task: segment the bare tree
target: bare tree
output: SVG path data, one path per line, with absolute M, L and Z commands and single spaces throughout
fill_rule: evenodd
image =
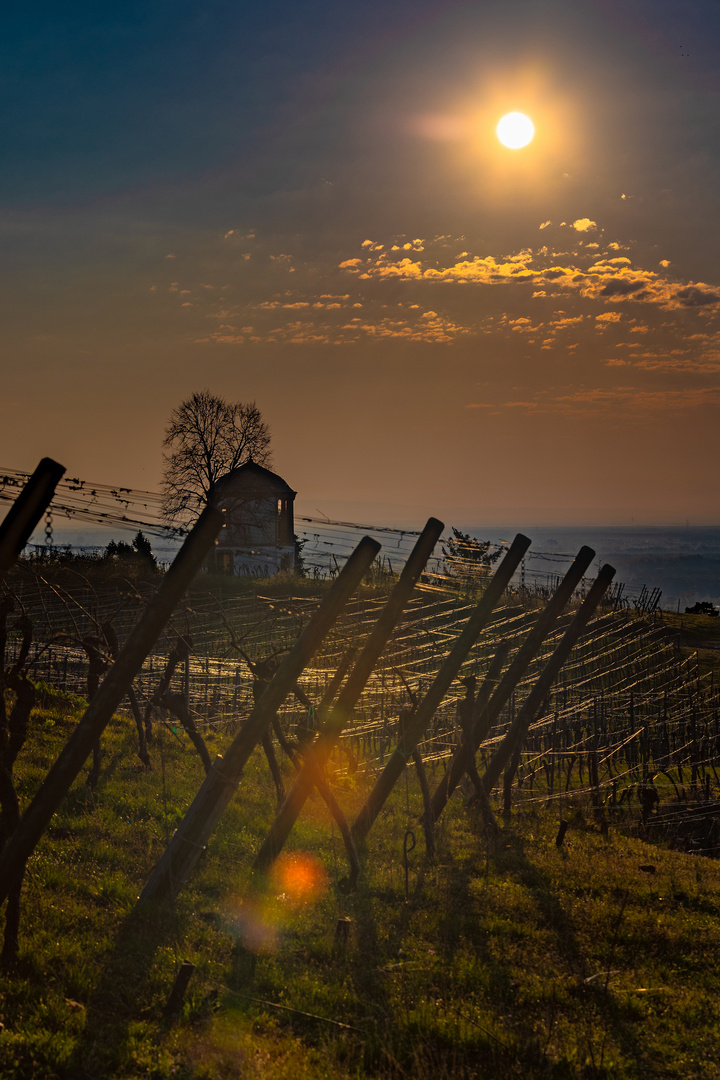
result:
M 199 516 L 212 486 L 221 478 L 251 458 L 258 464 L 268 467 L 271 463 L 269 429 L 255 403 L 231 403 L 205 389 L 194 393 L 172 411 L 163 442 L 164 447 L 163 512 L 168 521 L 190 524 Z

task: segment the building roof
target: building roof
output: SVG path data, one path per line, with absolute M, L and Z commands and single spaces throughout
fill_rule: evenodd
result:
M 244 497 L 260 497 L 270 494 L 274 496 L 283 496 L 293 499 L 297 492 L 290 488 L 286 481 L 277 474 L 256 463 L 252 459 L 232 471 L 218 481 L 216 485 L 217 493 L 221 498 L 227 494 L 235 498 Z

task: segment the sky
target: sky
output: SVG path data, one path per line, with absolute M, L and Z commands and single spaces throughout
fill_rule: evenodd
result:
M 449 523 L 720 523 L 720 297 L 718 169 L 720 149 L 720 7 L 712 0 L 361 0 L 252 3 L 241 0 L 123 0 L 122 4 L 38 2 L 8 12 L 0 39 L 0 350 L 3 378 L 0 466 L 30 471 L 47 454 L 86 480 L 156 491 L 162 481 L 162 436 L 171 409 L 203 387 L 234 401 L 256 401 L 272 431 L 273 466 L 298 493 L 299 510 L 347 520 L 416 524 L 432 513 Z M 516 109 L 530 116 L 537 132 L 528 148 L 508 151 L 494 136 L 499 117 Z

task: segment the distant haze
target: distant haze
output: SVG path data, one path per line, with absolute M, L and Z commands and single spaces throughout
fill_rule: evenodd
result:
M 447 525 L 473 531 L 514 522 L 520 525 L 600 526 L 667 525 L 709 525 L 720 524 L 720 515 L 710 506 L 706 513 L 690 518 L 683 515 L 662 514 L 648 510 L 644 512 L 636 508 L 632 514 L 620 508 L 562 507 L 494 507 L 480 508 L 466 505 L 442 506 L 397 504 L 378 501 L 356 502 L 327 499 L 301 499 L 296 499 L 296 516 L 320 517 L 324 515 L 333 520 L 412 528 L 421 528 L 428 516 L 439 517 Z

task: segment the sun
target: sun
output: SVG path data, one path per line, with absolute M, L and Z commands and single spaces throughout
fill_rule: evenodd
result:
M 535 131 L 533 123 L 525 114 L 518 112 L 512 112 L 505 115 L 497 124 L 496 131 L 498 138 L 503 145 L 511 149 L 519 149 L 528 145 L 533 138 Z

